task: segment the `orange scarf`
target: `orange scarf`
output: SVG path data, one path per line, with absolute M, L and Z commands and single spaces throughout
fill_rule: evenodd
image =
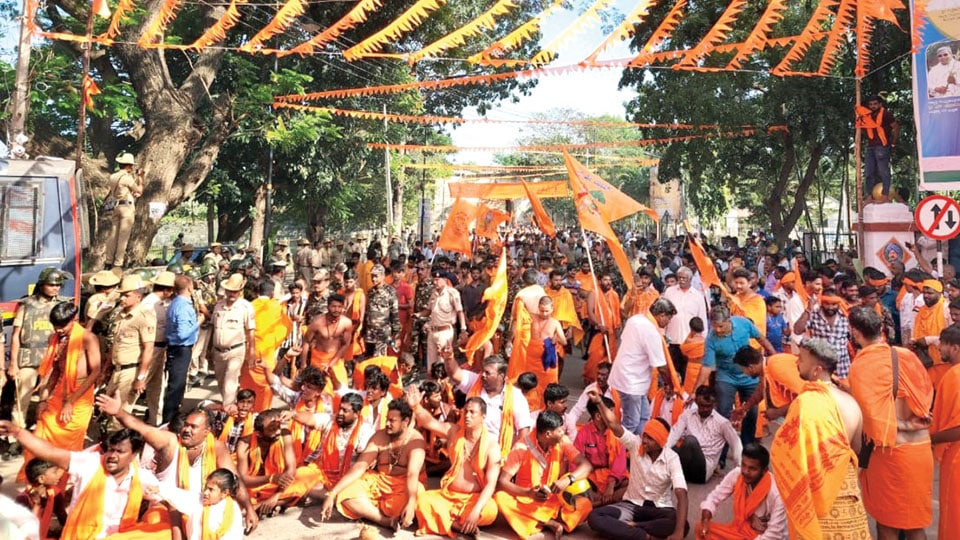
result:
M 530 455 L 524 464 L 527 469 L 532 486 L 552 486 L 560 476 L 562 459 L 560 443 L 555 445 L 543 456 L 546 460 L 546 468 L 533 456 L 541 451 L 537 445 L 536 428 L 530 431 L 525 441 L 529 447 L 528 451 Z
M 310 429 L 303 424 L 294 420 L 291 424 L 291 435 L 294 445 L 294 453 L 298 463 L 302 458 L 311 454 L 319 447 L 322 439 L 322 431 L 319 429 Z M 317 399 L 314 411 L 309 411 L 307 407 L 302 400 L 298 402 L 295 408 L 295 412 L 313 412 L 318 413 L 323 412 L 323 400 Z
M 94 540 L 103 529 L 104 503 L 107 476 L 102 463 L 82 493 L 79 494 L 77 504 L 69 515 L 63 528 L 61 540 Z M 134 527 L 137 523 L 143 493 L 139 475 L 139 464 L 136 460 L 129 464 L 133 472 L 129 494 L 119 528 L 121 532 Z
M 747 494 L 747 484 L 744 480 L 742 475 L 739 476 L 734 488 L 733 498 L 734 520 L 733 524 L 739 527 L 747 533 L 745 537 L 755 536 L 756 531 L 750 526 L 750 518 L 756 511 L 767 496 L 771 487 L 772 481 L 770 472 L 766 472 L 754 488 L 751 493 Z
M 217 460 L 215 446 L 215 440 L 212 433 L 208 433 L 204 442 L 204 448 L 201 455 L 202 462 L 201 469 L 201 479 L 204 481 L 217 467 Z M 181 445 L 178 449 L 178 459 L 177 486 L 182 489 L 190 491 L 189 481 L 191 465 L 187 453 L 187 449 Z M 202 485 L 200 489 L 194 491 L 202 491 Z
M 944 300 L 942 294 L 935 305 L 928 307 L 925 303 L 918 311 L 914 322 L 913 333 L 913 338 L 932 336 L 938 337 L 945 327 L 944 306 L 943 307 Z M 941 364 L 942 360 L 938 346 L 929 346 L 928 352 L 933 360 L 934 364 Z
M 683 411 L 683 400 L 677 395 L 675 395 L 674 400 L 670 423 L 672 426 L 676 424 Z M 656 393 L 652 409 L 651 418 L 656 418 L 660 416 L 661 409 L 665 398 L 665 393 L 662 388 Z
M 701 362 L 705 354 L 705 340 L 695 341 L 690 341 L 688 340 L 681 344 L 680 347 L 681 352 L 688 362 L 693 362 L 697 363 Z
M 219 437 L 218 440 L 226 445 L 227 443 L 229 435 L 233 428 L 235 423 L 234 417 L 231 414 L 225 422 Z M 253 431 L 253 413 L 248 413 L 244 421 L 240 437 L 248 437 Z
M 259 475 L 262 467 L 264 475 L 275 475 L 283 473 L 285 468 L 285 461 L 283 447 L 283 439 L 280 435 L 270 446 L 266 457 L 266 461 L 264 461 L 261 448 L 258 441 L 258 435 L 255 431 L 250 438 L 249 470 L 251 475 Z
M 446 490 L 449 486 L 459 475 L 467 457 L 465 454 L 466 438 L 461 430 L 461 432 L 454 444 L 453 453 L 453 460 L 450 468 L 446 474 L 442 477 L 440 482 L 441 490 Z M 474 447 L 471 466 L 474 470 L 475 476 L 482 488 L 486 482 L 486 477 L 484 473 L 487 461 L 488 433 L 485 428 L 480 428 L 481 435 Z
M 362 423 L 356 420 L 353 430 L 350 435 L 345 449 L 343 459 L 341 464 L 337 444 L 337 439 L 340 432 L 340 425 L 334 420 L 333 426 L 327 434 L 320 459 L 323 471 L 331 481 L 335 481 L 342 477 L 350 467 L 352 462 L 352 456 L 355 452 Z
M 868 139 L 873 139 L 875 135 L 880 141 L 882 146 L 887 146 L 887 139 L 885 131 L 882 124 L 885 111 L 884 107 L 881 106 L 875 115 L 868 108 L 866 113 L 863 113 L 868 117 L 863 119 L 862 126 L 866 131 Z
M 506 458 L 513 446 L 514 430 L 514 392 L 519 392 L 516 388 L 509 384 L 505 384 L 500 432 L 498 440 L 499 446 L 501 450 L 502 458 Z M 482 379 L 478 378 L 468 394 L 468 398 L 476 397 L 480 397 L 482 390 Z M 461 429 L 463 429 L 462 419 L 461 417 Z
M 67 351 L 62 375 L 59 380 L 64 384 L 63 388 L 67 395 L 72 394 L 80 385 L 77 379 L 77 366 L 84 349 L 83 337 L 84 327 L 78 323 L 74 322 L 67 340 Z M 61 343 L 61 336 L 55 332 L 50 337 L 47 349 L 38 372 L 41 378 L 47 376 L 52 370 L 57 358 L 57 351 Z
M 230 529 L 233 523 L 236 504 L 230 496 L 225 498 L 225 506 L 220 526 L 215 530 L 210 530 L 208 526 L 211 506 L 204 506 L 202 511 L 201 532 L 201 540 L 220 540 Z
M 384 429 L 386 425 L 387 415 L 387 406 L 390 400 L 388 396 L 384 396 L 381 400 L 378 406 L 378 410 L 376 413 L 379 417 L 375 427 L 377 429 Z M 365 403 L 361 411 L 360 416 L 361 423 L 369 420 L 375 413 L 371 404 Z

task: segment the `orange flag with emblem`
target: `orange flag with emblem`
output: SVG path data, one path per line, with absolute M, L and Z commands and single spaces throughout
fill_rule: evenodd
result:
M 453 204 L 437 245 L 441 249 L 462 253 L 468 256 L 472 256 L 472 248 L 469 231 L 470 224 L 476 219 L 478 208 L 474 205 L 458 198 Z
M 656 211 L 641 204 L 591 172 L 564 151 L 565 160 L 568 170 L 571 170 L 571 163 L 578 168 L 581 182 L 585 189 L 591 196 L 604 219 L 610 223 L 639 212 L 643 212 L 655 221 L 659 221 L 659 217 Z
M 622 279 L 629 289 L 634 288 L 633 270 L 619 240 L 609 224 L 612 220 L 606 215 L 588 190 L 585 177 L 599 178 L 592 174 L 581 164 L 564 150 L 564 159 L 569 175 L 569 179 L 579 220 L 583 228 L 596 233 L 604 238 L 621 274 Z
M 487 341 L 493 337 L 502 318 L 507 303 L 508 291 L 506 264 L 506 250 L 502 249 L 497 271 L 490 285 L 483 294 L 482 301 L 486 303 L 484 317 L 482 321 L 483 326 L 473 333 L 463 349 L 467 358 L 472 358 L 473 354 Z
M 485 204 L 481 204 L 477 212 L 477 218 L 476 233 L 478 237 L 485 237 L 496 243 L 500 242 L 498 230 L 499 225 L 504 222 L 509 221 L 511 217 L 510 213 L 486 206 Z
M 534 221 L 538 228 L 545 234 L 551 238 L 555 237 L 556 233 L 555 227 L 551 219 L 545 210 L 538 196 L 530 188 L 527 183 L 521 180 L 524 189 L 530 202 L 534 216 Z

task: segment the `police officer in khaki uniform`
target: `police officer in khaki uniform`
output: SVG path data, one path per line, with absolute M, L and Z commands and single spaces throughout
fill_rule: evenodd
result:
M 156 339 L 154 343 L 153 356 L 147 376 L 146 386 L 147 424 L 152 425 L 157 425 L 162 407 L 162 400 L 165 384 L 164 380 L 167 348 L 166 331 L 167 310 L 175 293 L 174 286 L 176 274 L 170 271 L 161 271 L 150 281 L 153 290 L 142 302 L 144 308 L 153 308 L 156 318 Z
M 10 360 L 7 372 L 11 380 L 15 381 L 16 393 L 13 414 L 13 421 L 22 427 L 26 427 L 26 417 L 33 391 L 37 384 L 37 371 L 45 354 L 53 327 L 49 320 L 50 311 L 58 303 L 69 299 L 60 297 L 59 293 L 64 282 L 70 278 L 68 274 L 54 268 L 44 268 L 38 278 L 33 294 L 24 298 L 19 302 L 14 319 L 10 347 Z
M 125 152 L 116 158 L 116 162 L 121 169 L 110 176 L 110 193 L 116 202 L 116 206 L 112 212 L 112 227 L 107 242 L 104 263 L 116 267 L 122 267 L 124 263 L 125 253 L 134 222 L 135 214 L 134 201 L 143 194 L 143 169 L 138 170 L 135 177 L 133 171 L 135 161 L 133 155 Z
M 310 241 L 302 237 L 298 242 L 298 249 L 294 257 L 295 271 L 297 278 L 309 283 L 312 279 L 313 273 L 312 263 L 313 251 L 310 246 Z
M 118 292 L 120 309 L 111 327 L 112 345 L 110 356 L 114 369 L 106 389 L 107 395 L 119 395 L 125 411 L 131 412 L 139 395 L 145 391 L 147 376 L 150 370 L 156 338 L 156 312 L 142 304 L 146 285 L 141 276 L 137 274 L 131 274 L 122 279 Z M 117 429 L 121 427 L 116 421 L 111 420 L 111 429 Z
M 235 403 L 241 369 L 244 362 L 252 369 L 255 356 L 254 347 L 255 313 L 252 304 L 241 297 L 246 281 L 241 274 L 233 273 L 222 285 L 225 297 L 217 303 L 212 313 L 212 352 L 211 357 L 223 404 L 228 405 Z
M 270 278 L 274 284 L 273 300 L 282 301 L 287 293 L 284 283 L 286 275 L 287 263 L 281 259 L 274 259 L 270 264 Z

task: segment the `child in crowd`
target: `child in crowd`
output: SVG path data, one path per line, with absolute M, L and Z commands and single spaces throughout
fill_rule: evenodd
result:
M 25 471 L 27 485 L 24 489 L 16 498 L 17 503 L 29 509 L 40 521 L 40 538 L 47 538 L 51 527 L 51 518 L 55 515 L 61 525 L 66 522 L 67 517 L 63 489 L 60 484 L 65 470 L 47 461 L 37 458 L 33 458 L 26 464 Z
M 237 477 L 229 469 L 219 468 L 208 475 L 199 505 L 193 493 L 163 483 L 157 488 L 146 488 L 148 494 L 169 503 L 186 517 L 185 522 L 187 534 L 186 540 L 242 540 L 244 535 L 244 518 L 239 505 L 235 500 L 239 484 Z
M 683 376 L 683 392 L 691 396 L 695 390 L 694 385 L 695 385 L 700 372 L 705 351 L 704 321 L 699 317 L 691 317 L 689 324 L 690 331 L 684 342 L 680 345 L 681 351 L 687 363 L 685 372 Z
M 783 353 L 785 343 L 787 343 L 791 335 L 791 331 L 789 326 L 782 311 L 782 302 L 780 298 L 775 296 L 771 296 L 765 299 L 767 314 L 767 332 L 766 336 L 778 353 Z

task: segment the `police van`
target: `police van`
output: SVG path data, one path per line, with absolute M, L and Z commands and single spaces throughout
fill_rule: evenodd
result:
M 87 232 L 85 210 L 81 188 L 82 183 L 75 173 L 75 161 L 52 158 L 41 158 L 36 160 L 12 160 L 0 163 L 0 306 L 3 310 L 5 323 L 9 321 L 15 311 L 17 300 L 32 293 L 34 285 L 43 269 L 51 267 L 66 272 L 72 277 L 81 275 L 81 250 L 86 246 Z M 71 298 L 78 289 L 76 279 L 68 279 L 59 294 Z

